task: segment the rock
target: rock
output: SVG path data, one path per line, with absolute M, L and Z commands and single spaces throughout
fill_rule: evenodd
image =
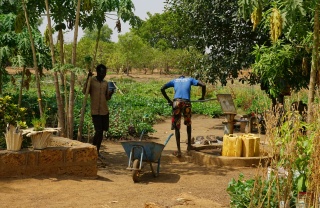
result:
M 147 202 L 147 204 L 146 202 L 144 208 L 160 208 L 162 207 L 156 204 L 151 202 Z
M 217 139 L 215 135 L 207 135 L 206 138 L 209 142 L 216 143 L 217 143 Z

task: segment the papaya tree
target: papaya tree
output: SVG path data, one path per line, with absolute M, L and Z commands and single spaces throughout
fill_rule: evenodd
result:
M 58 127 L 62 128 L 61 129 L 61 136 L 64 136 L 65 134 L 65 127 L 64 108 L 63 101 L 59 84 L 58 73 L 55 69 L 54 72 L 54 82 L 56 94 L 56 99 L 58 111 Z M 55 66 L 56 64 L 55 49 L 53 41 L 53 33 L 51 25 L 51 18 L 49 12 L 50 12 L 49 8 L 49 4 L 48 0 L 45 0 L 46 13 L 48 25 L 46 29 L 46 35 L 45 33 L 46 42 L 48 42 L 49 43 L 51 55 L 52 65 Z M 63 35 L 59 36 L 62 37 L 62 36 Z
M 44 45 L 41 35 L 37 28 L 39 24 L 38 17 L 42 9 L 38 9 L 31 15 L 27 14 L 30 7 L 34 8 L 34 2 L 32 1 L 24 2 L 26 1 L 20 1 L 15 3 L 11 1 L 2 1 L 1 6 L 4 17 L 8 22 L 3 23 L 3 33 L 8 35 L 2 35 L 3 40 L 1 42 L 2 46 L 8 45 L 3 49 L 11 47 L 8 51 L 3 50 L 1 62 L 5 61 L 5 57 L 7 59 L 6 64 L 1 66 L 6 67 L 8 64 L 13 65 L 11 64 L 21 67 L 31 67 L 35 69 L 36 82 L 40 116 L 43 112 L 42 105 L 40 81 L 40 75 L 43 68 L 47 68 L 52 64 L 48 62 L 48 57 L 46 57 L 48 51 Z M 20 94 L 19 102 L 21 102 L 21 96 Z M 9 62 L 10 58 L 13 63 Z M 14 20 L 11 18 L 14 17 Z
M 31 0 L 27 2 L 31 4 L 28 8 L 25 0 L 22 0 L 22 6 L 23 10 L 21 12 L 23 11 L 23 13 L 18 13 L 17 18 L 18 18 L 16 21 L 25 21 L 28 31 L 31 44 L 32 53 L 33 57 L 33 66 L 35 71 L 36 83 L 37 89 L 38 101 L 40 116 L 43 116 L 44 112 L 42 101 L 41 87 L 40 82 L 40 76 L 39 72 L 38 63 L 36 55 L 36 48 L 34 42 L 34 38 L 32 34 L 32 30 L 28 10 L 29 12 L 33 5 Z M 24 19 L 20 16 L 24 15 Z
M 14 53 L 14 49 L 16 45 L 16 40 L 15 35 L 16 35 L 14 31 L 15 17 L 16 15 L 13 13 L 9 13 L 5 14 L 3 13 L 1 14 L 0 15 L 0 93 L 2 96 L 3 92 L 3 79 L 6 71 L 5 69 L 10 63 L 10 59 L 13 53 Z
M 308 101 L 308 121 L 311 121 L 311 116 L 312 105 L 314 101 L 315 87 L 320 82 L 317 78 L 318 71 L 319 35 L 319 2 L 315 0 L 301 1 L 296 0 L 289 2 L 282 0 L 273 1 L 259 0 L 246 1 L 244 0 L 239 0 L 238 4 L 244 18 L 250 18 L 254 26 L 262 28 L 269 32 L 272 45 L 256 47 L 255 53 L 256 57 L 256 63 L 252 66 L 256 67 L 256 74 L 262 84 L 266 85 L 273 96 L 278 96 L 280 87 L 274 80 L 279 79 L 285 81 L 285 86 L 287 85 L 294 90 L 298 90 L 302 88 L 309 88 Z M 286 58 L 288 54 L 281 53 L 282 58 L 278 55 L 277 65 L 266 65 L 266 63 L 270 64 L 270 58 L 280 52 L 289 52 L 295 55 L 289 59 Z M 267 73 L 271 67 L 274 67 L 273 73 Z M 288 66 L 287 60 L 291 62 Z M 309 83 L 305 82 L 308 78 Z M 275 73 L 281 70 L 281 73 Z M 310 68 L 310 70 L 305 69 Z
M 99 44 L 101 32 L 106 21 L 106 19 L 110 13 L 115 13 L 116 19 L 116 26 L 119 32 L 121 32 L 121 24 L 120 19 L 125 22 L 128 21 L 132 25 L 138 24 L 142 20 L 133 14 L 134 6 L 131 0 L 117 0 L 111 2 L 107 0 L 99 0 L 93 1 L 89 0 L 85 0 L 84 7 L 84 11 L 89 13 L 82 20 L 82 26 L 85 30 L 87 28 L 90 30 L 97 29 L 96 40 L 96 44 L 94 48 L 92 64 L 90 70 L 94 67 L 96 60 L 97 52 Z M 79 125 L 77 139 L 80 140 L 82 136 L 82 129 L 84 117 L 85 108 L 89 90 L 90 84 L 87 84 L 87 87 L 85 95 L 82 106 Z M 72 62 L 75 66 L 75 55 L 74 51 L 76 50 L 75 44 L 76 40 L 75 37 L 72 57 Z M 73 105 L 69 104 L 69 111 L 73 113 Z M 73 124 L 73 117 L 69 119 L 69 124 Z M 74 97 L 70 92 L 70 103 Z M 68 128 L 70 128 L 70 134 L 73 130 L 73 125 Z M 71 75 L 72 80 L 72 84 L 74 82 L 72 73 Z M 78 11 L 79 9 L 79 1 L 78 3 Z M 76 28 L 77 26 L 77 20 L 76 22 Z M 78 15 L 79 10 L 76 14 Z M 76 37 L 76 31 L 75 34 Z

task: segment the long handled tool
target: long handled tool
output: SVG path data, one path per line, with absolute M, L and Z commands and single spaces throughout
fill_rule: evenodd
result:
M 192 100 L 189 102 L 205 102 L 215 100 L 217 100 L 217 98 L 209 98 L 211 99 L 197 100 Z
M 198 100 L 192 100 L 189 102 L 205 102 L 210 101 L 217 100 L 217 98 L 208 98 L 210 99 Z M 165 104 L 168 105 L 169 105 L 169 103 Z

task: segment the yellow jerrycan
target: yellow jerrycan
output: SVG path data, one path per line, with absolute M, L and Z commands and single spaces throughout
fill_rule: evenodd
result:
M 240 138 L 235 134 L 231 134 L 227 135 L 224 135 L 223 139 L 222 156 L 235 157 L 241 157 L 242 147 L 242 139 Z
M 247 135 L 245 134 L 241 136 L 242 140 L 242 157 L 254 157 L 255 140 L 254 138 L 250 136 L 250 137 Z
M 259 157 L 260 155 L 260 137 L 254 134 L 247 134 L 243 136 L 247 138 L 248 139 L 243 139 L 243 145 L 245 145 L 246 149 L 246 151 L 243 147 L 242 150 L 245 151 L 249 152 L 245 154 L 246 153 L 242 152 L 243 153 L 243 157 Z M 249 142 L 247 141 L 250 140 Z M 248 156 L 245 155 L 247 154 Z M 249 143 L 250 141 L 250 145 Z M 249 156 L 250 155 L 252 156 Z

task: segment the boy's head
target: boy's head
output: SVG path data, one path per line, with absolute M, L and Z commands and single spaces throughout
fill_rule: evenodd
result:
M 101 64 L 99 64 L 96 68 L 97 75 L 97 79 L 100 81 L 101 81 L 105 78 L 107 71 L 107 67 L 105 65 Z

